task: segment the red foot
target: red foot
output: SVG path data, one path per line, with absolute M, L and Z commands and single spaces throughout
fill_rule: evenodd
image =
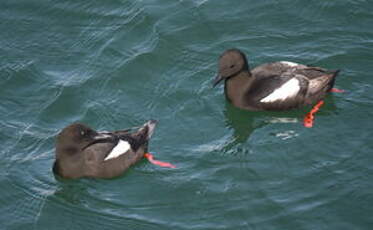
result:
M 174 168 L 176 168 L 176 166 L 170 163 L 166 162 L 158 161 L 159 160 L 154 160 L 154 156 L 150 153 L 145 153 L 144 156 L 146 158 L 153 164 L 163 167 Z
M 344 93 L 345 91 L 345 90 L 334 88 L 330 89 L 330 92 L 335 93 Z
M 314 115 L 320 108 L 324 103 L 325 102 L 321 100 L 321 101 L 318 102 L 312 109 L 309 113 L 307 113 L 304 119 L 304 126 L 308 128 L 311 128 L 313 126 L 314 116 Z

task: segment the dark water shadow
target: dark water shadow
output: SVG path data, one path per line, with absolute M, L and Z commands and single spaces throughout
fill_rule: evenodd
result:
M 225 104 L 225 108 L 224 112 L 225 118 L 225 122 L 226 126 L 233 130 L 233 136 L 232 134 L 233 141 L 230 145 L 235 145 L 237 144 L 246 142 L 246 141 L 255 129 L 258 128 L 262 127 L 264 125 L 263 123 L 255 124 L 255 118 L 258 116 L 253 112 L 252 112 L 240 109 L 235 107 L 230 103 L 226 101 Z
M 70 179 L 66 179 L 54 174 L 56 188 L 54 192 L 50 197 L 60 203 L 67 203 L 71 205 L 78 205 L 85 204 L 88 200 L 98 202 L 105 202 L 96 194 L 100 193 L 100 188 L 104 187 L 108 188 L 116 184 L 118 184 L 117 181 L 133 173 L 133 170 L 129 170 L 116 177 L 103 179 L 99 178 L 86 178 Z M 145 163 L 144 161 L 140 161 L 137 165 Z
M 226 101 L 224 113 L 225 117 L 225 122 L 226 126 L 233 130 L 232 141 L 229 145 L 229 147 L 235 146 L 235 145 L 247 142 L 250 136 L 255 130 L 265 126 L 269 124 L 278 123 L 298 123 L 299 126 L 303 126 L 303 120 L 305 116 L 312 108 L 312 106 L 307 106 L 297 109 L 286 111 L 249 111 L 237 108 L 233 106 L 230 102 Z M 328 96 L 324 101 L 324 104 L 316 115 L 316 117 L 325 116 L 329 114 L 337 109 L 332 96 Z
M 84 199 L 90 196 L 88 189 L 89 185 L 87 179 L 70 180 L 61 178 L 57 176 L 54 178 L 56 178 L 57 186 L 55 191 L 53 194 L 53 199 L 60 203 L 66 203 L 70 204 L 77 205 L 84 203 Z

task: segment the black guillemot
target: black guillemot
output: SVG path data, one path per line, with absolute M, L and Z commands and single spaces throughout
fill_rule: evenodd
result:
M 148 142 L 154 131 L 157 122 L 151 119 L 135 132 L 130 132 L 130 130 L 125 130 L 110 132 L 98 132 L 83 124 L 77 123 L 72 124 L 64 128 L 58 135 L 56 143 L 56 159 L 53 168 L 53 172 L 63 178 L 79 178 L 83 177 L 100 178 L 112 178 L 120 175 L 132 165 L 139 161 L 147 152 Z
M 286 110 L 316 103 L 323 99 L 328 92 L 332 89 L 334 82 L 339 70 L 328 70 L 321 68 L 285 61 L 263 64 L 251 70 L 250 69 L 245 54 L 237 49 L 228 49 L 219 58 L 218 74 L 214 81 L 214 87 L 223 80 L 225 81 L 225 94 L 228 100 L 235 106 L 244 109 L 253 111 L 260 110 Z

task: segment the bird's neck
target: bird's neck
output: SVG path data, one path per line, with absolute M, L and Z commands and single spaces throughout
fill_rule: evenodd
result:
M 241 108 L 245 107 L 245 95 L 246 93 L 250 88 L 254 79 L 249 70 L 247 70 L 241 72 L 235 76 L 231 77 L 225 81 L 225 94 L 227 98 L 231 101 L 231 103 L 237 107 L 241 107 Z

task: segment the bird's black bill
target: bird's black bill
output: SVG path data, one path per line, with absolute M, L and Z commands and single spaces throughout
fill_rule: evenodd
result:
M 148 130 L 148 135 L 147 133 L 148 139 L 150 139 L 153 133 L 158 122 L 159 121 L 153 120 L 148 121 L 145 125 L 147 126 Z
M 215 79 L 213 81 L 213 87 L 214 87 L 220 83 L 224 78 L 222 76 L 218 75 L 217 75 Z

